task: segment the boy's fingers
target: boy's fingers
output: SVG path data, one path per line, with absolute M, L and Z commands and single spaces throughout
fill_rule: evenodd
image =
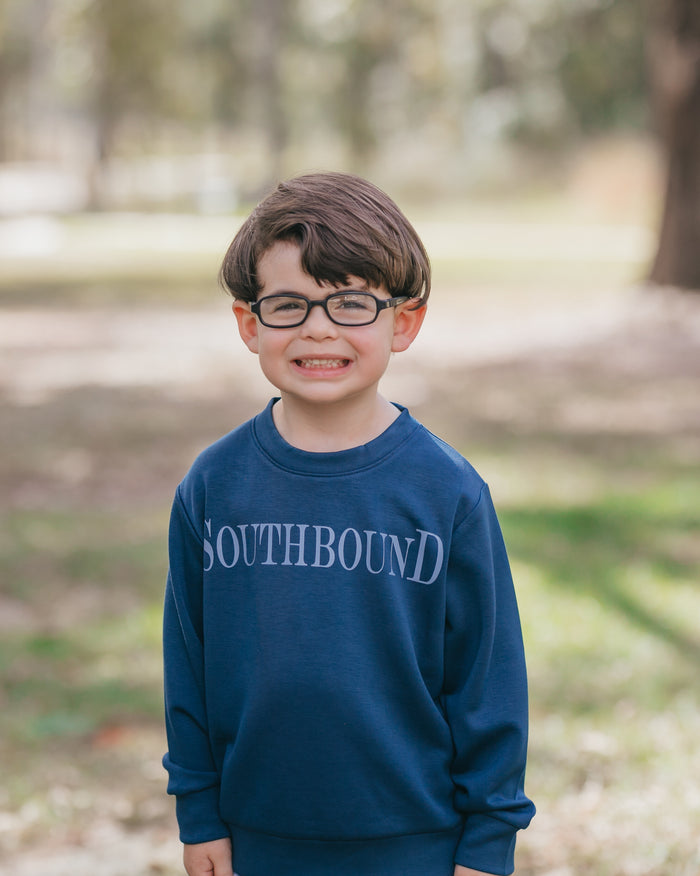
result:
M 215 853 L 210 855 L 210 859 L 214 869 L 212 876 L 236 876 L 232 868 L 230 846 L 227 851 L 226 847 L 221 851 L 217 849 Z
M 188 876 L 235 876 L 232 867 L 231 842 L 227 838 L 207 843 L 188 845 L 184 845 L 184 864 Z

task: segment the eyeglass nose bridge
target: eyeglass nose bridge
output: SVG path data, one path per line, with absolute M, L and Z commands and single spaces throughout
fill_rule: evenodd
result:
M 335 325 L 341 325 L 333 318 L 328 305 L 329 299 L 311 299 L 305 298 L 306 307 L 306 311 L 303 318 L 302 324 L 306 322 L 311 315 L 313 307 L 319 306 L 325 313 L 328 320 Z

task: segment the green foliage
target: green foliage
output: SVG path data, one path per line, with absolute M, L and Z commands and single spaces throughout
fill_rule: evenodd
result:
M 647 72 L 645 58 L 645 38 L 647 22 L 639 7 L 645 5 L 637 0 L 614 0 L 604 4 L 565 16 L 560 37 L 566 47 L 558 72 L 567 103 L 580 131 L 587 134 L 618 129 L 642 129 L 648 127 L 649 121 Z
M 304 165 L 328 159 L 367 173 L 380 159 L 406 161 L 412 175 L 429 178 L 438 168 L 422 165 L 418 155 L 449 156 L 454 172 L 473 156 L 474 139 L 484 145 L 510 139 L 547 150 L 568 144 L 573 136 L 647 125 L 644 32 L 649 20 L 636 0 L 531 3 L 524 0 L 484 0 L 474 3 L 397 0 L 381 4 L 358 0 L 329 4 L 314 1 L 286 3 L 279 0 L 191 3 L 144 0 L 39 3 L 34 0 L 21 13 L 15 1 L 0 5 L 0 30 L 8 31 L 10 50 L 0 70 L 0 119 L 30 139 L 17 139 L 13 147 L 30 154 L 33 122 L 48 110 L 78 137 L 77 121 L 92 128 L 102 162 L 120 154 L 234 149 L 239 170 L 247 169 L 252 177 L 238 181 L 246 194 L 255 196 L 275 173 L 284 172 L 283 161 Z M 29 96 L 21 111 L 14 97 L 18 91 Z

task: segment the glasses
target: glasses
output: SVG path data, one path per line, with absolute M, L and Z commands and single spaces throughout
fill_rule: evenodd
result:
M 371 324 L 377 319 L 379 312 L 408 300 L 408 296 L 402 296 L 385 299 L 380 299 L 367 292 L 348 291 L 333 293 L 324 299 L 313 300 L 296 293 L 282 293 L 266 296 L 251 304 L 251 311 L 256 314 L 262 324 L 272 328 L 292 328 L 302 325 L 315 305 L 322 307 L 330 320 L 337 325 L 346 326 L 363 326 Z

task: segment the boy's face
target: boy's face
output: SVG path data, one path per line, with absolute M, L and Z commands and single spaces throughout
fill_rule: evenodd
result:
M 391 353 L 406 350 L 420 330 L 426 307 L 408 311 L 411 301 L 380 311 L 375 322 L 362 326 L 340 326 L 331 321 L 322 307 L 312 307 L 302 325 L 291 328 L 273 328 L 264 326 L 250 310 L 250 304 L 237 300 L 233 306 L 241 336 L 250 350 L 258 354 L 261 367 L 266 377 L 280 392 L 284 401 L 316 405 L 351 404 L 364 400 L 370 403 L 376 398 L 379 380 L 386 370 Z M 390 298 L 385 289 L 372 287 L 359 278 L 349 277 L 348 287 L 336 287 L 326 283 L 320 285 L 302 269 L 298 245 L 288 242 L 279 242 L 263 254 L 258 264 L 258 278 L 262 287 L 259 299 L 276 293 L 293 292 L 314 300 L 324 299 L 329 295 L 345 289 L 369 292 L 381 299 Z

